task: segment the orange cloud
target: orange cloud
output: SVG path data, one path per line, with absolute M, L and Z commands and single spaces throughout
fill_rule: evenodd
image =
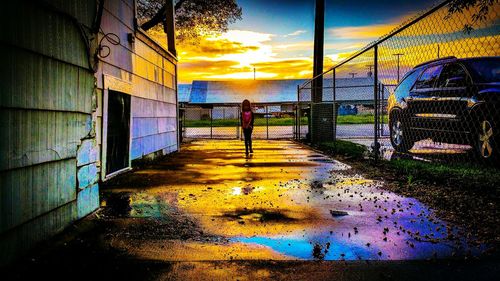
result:
M 396 27 L 396 24 L 377 24 L 379 25 L 360 26 L 356 26 L 336 28 L 329 29 L 328 32 L 331 36 L 335 38 L 348 39 L 374 39 L 382 36 L 388 33 Z
M 300 41 L 291 37 L 303 34 L 303 30 L 298 30 L 285 35 L 280 35 L 242 30 L 231 30 L 218 36 L 208 36 L 202 39 L 195 45 L 177 45 L 179 56 L 178 76 L 180 83 L 189 83 L 193 80 L 214 79 L 253 79 L 255 67 L 257 79 L 277 79 L 310 78 L 312 74 L 312 59 L 313 41 Z M 394 83 L 396 60 L 392 53 L 404 53 L 400 63 L 401 75 L 416 64 L 436 58 L 438 45 L 441 56 L 450 55 L 461 57 L 484 55 L 498 55 L 498 34 L 485 36 L 484 27 L 495 23 L 497 13 L 490 14 L 485 23 L 475 27 L 479 33 L 473 33 L 465 39 L 460 33 L 464 25 L 471 16 L 472 11 L 456 14 L 444 21 L 447 10 L 443 9 L 416 24 L 406 29 L 398 35 L 379 46 L 379 73 L 386 76 L 384 82 Z M 330 39 L 341 39 L 325 44 L 324 70 L 328 69 L 363 48 L 365 44 L 390 32 L 411 17 L 407 15 L 382 24 L 327 29 Z M 369 65 L 373 64 L 373 54 L 369 52 L 347 64 L 337 71 L 339 75 L 346 75 L 350 72 L 357 72 L 358 76 L 367 74 Z M 285 43 L 283 38 L 289 38 Z M 498 11 L 497 6 L 493 10 Z
M 257 78 L 266 79 L 299 78 L 305 78 L 311 76 L 308 72 L 312 67 L 312 57 L 286 57 L 286 53 L 296 50 L 310 50 L 313 42 L 300 42 L 295 46 L 283 44 L 276 44 L 272 42 L 275 35 L 271 34 L 240 30 L 231 30 L 226 33 L 201 39 L 197 45 L 187 44 L 181 44 L 177 46 L 179 53 L 179 64 L 178 73 L 180 82 L 188 83 L 194 80 L 213 79 L 253 79 L 255 67 Z

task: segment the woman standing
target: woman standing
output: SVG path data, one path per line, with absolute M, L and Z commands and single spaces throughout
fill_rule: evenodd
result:
M 248 157 L 249 153 L 253 153 L 251 136 L 252 134 L 254 123 L 254 115 L 251 108 L 251 104 L 249 100 L 245 99 L 242 103 L 241 121 L 244 137 L 246 154 Z

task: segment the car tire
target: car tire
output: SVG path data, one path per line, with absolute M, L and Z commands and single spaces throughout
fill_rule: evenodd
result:
M 491 164 L 498 164 L 500 156 L 498 143 L 499 137 L 497 122 L 486 114 L 478 114 L 476 119 L 476 123 L 473 138 L 473 146 L 476 154 L 479 160 L 484 163 Z
M 411 134 L 407 128 L 407 125 L 405 121 L 401 112 L 398 110 L 393 112 L 390 116 L 389 125 L 390 134 L 390 138 L 391 144 L 396 151 L 406 153 L 414 146 L 414 142 L 410 136 Z

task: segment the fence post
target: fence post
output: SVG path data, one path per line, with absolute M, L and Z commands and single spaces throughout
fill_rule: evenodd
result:
M 266 116 L 265 114 L 266 118 L 266 139 L 269 139 L 269 122 L 268 109 L 268 105 L 265 106 L 266 110 Z
M 374 142 L 373 147 L 374 157 L 375 163 L 377 163 L 379 159 L 379 149 L 380 147 L 378 137 L 379 115 L 378 102 L 379 104 L 378 81 L 378 47 L 377 43 L 374 47 Z
M 240 125 L 241 117 L 240 119 L 241 115 L 240 109 L 238 106 L 237 113 L 238 111 L 237 119 L 236 136 L 239 141 L 240 138 Z
M 298 140 L 298 129 L 299 129 L 298 125 L 300 120 L 298 118 L 298 102 L 295 106 L 295 122 L 294 131 L 295 129 L 294 134 L 294 139 Z
M 380 112 L 383 114 L 380 114 L 379 118 L 380 122 L 379 126 L 380 136 L 384 136 L 384 113 L 385 100 L 384 93 L 385 86 L 381 83 L 379 83 L 379 98 L 380 104 L 379 102 Z
M 335 104 L 336 100 L 336 80 L 335 82 L 336 78 L 336 68 L 333 68 L 333 84 L 332 88 L 333 92 L 333 101 Z
M 182 117 L 182 121 L 183 127 L 181 133 L 183 138 L 186 138 L 187 132 L 186 124 L 186 120 L 187 108 L 184 108 L 184 112 Z
M 297 111 L 296 109 L 297 115 L 296 113 L 298 122 L 296 123 L 297 128 L 297 140 L 300 140 L 301 120 L 300 117 L 300 85 L 297 85 Z
M 337 116 L 338 112 L 336 100 L 336 68 L 333 68 L 332 73 L 332 77 L 333 81 L 332 85 L 333 97 L 333 113 L 334 111 L 333 121 L 334 125 L 333 140 L 336 141 L 337 120 Z
M 211 108 L 210 111 L 210 137 L 212 140 L 213 136 L 213 108 Z

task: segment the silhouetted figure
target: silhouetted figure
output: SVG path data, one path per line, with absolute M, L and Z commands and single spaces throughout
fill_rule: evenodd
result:
M 246 155 L 248 156 L 249 153 L 253 153 L 252 144 L 252 140 L 251 140 L 254 123 L 254 115 L 251 108 L 251 104 L 249 100 L 245 99 L 242 103 L 241 122 L 244 136 L 245 146 Z

